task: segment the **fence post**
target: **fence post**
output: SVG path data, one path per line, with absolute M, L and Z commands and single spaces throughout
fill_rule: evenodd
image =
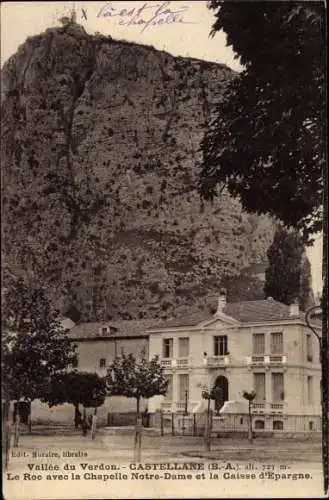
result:
M 171 433 L 173 437 L 175 434 L 174 416 L 174 414 L 172 411 L 171 428 Z
M 193 413 L 193 436 L 196 436 L 197 431 L 196 426 L 196 413 Z
M 160 433 L 162 437 L 164 434 L 164 424 L 163 413 L 164 412 L 160 411 Z

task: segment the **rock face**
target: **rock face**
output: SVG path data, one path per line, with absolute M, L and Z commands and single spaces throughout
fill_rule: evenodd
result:
M 274 225 L 267 217 L 245 215 L 237 201 L 231 199 L 224 190 L 212 206 L 201 203 L 196 191 L 201 159 L 200 144 L 206 127 L 223 95 L 224 86 L 235 75 L 229 68 L 214 63 L 177 57 L 154 49 L 98 35 L 90 36 L 77 24 L 71 23 L 62 28 L 49 29 L 43 34 L 28 39 L 6 63 L 2 72 L 2 141 L 4 237 L 3 242 L 4 262 L 11 269 L 46 284 L 53 299 L 63 309 L 78 310 L 83 320 L 100 320 L 111 318 L 165 317 L 180 314 L 188 308 L 206 304 L 208 296 L 216 294 L 226 276 L 238 275 L 241 269 L 255 262 L 262 262 L 273 235 Z

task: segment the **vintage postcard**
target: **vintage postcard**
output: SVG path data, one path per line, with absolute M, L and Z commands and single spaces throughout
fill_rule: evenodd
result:
M 325 265 L 327 200 L 324 194 L 326 164 L 325 103 L 325 2 L 296 1 L 130 1 L 98 2 L 3 2 L 1 9 L 2 296 L 2 442 L 3 490 L 6 500 L 34 500 L 184 498 L 326 497 L 328 489 L 328 336 L 322 325 L 327 303 Z

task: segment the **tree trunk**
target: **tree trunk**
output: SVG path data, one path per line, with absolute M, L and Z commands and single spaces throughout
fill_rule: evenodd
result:
M 86 407 L 84 407 L 83 412 L 83 416 L 81 425 L 82 431 L 83 436 L 86 436 L 87 434 L 88 429 L 88 425 L 86 411 Z
M 97 408 L 94 408 L 94 414 L 92 416 L 91 434 L 91 436 L 92 440 L 96 439 L 95 438 L 97 423 Z
M 5 403 L 3 418 L 3 434 L 4 443 L 3 441 L 4 449 L 4 469 L 7 470 L 9 465 L 10 447 L 11 434 L 10 431 L 10 401 L 6 398 Z
M 74 423 L 75 429 L 78 429 L 80 421 L 80 415 L 79 408 L 79 404 L 74 404 Z
M 15 415 L 14 432 L 14 441 L 13 445 L 14 447 L 18 447 L 19 441 L 19 426 L 20 418 L 19 413 L 17 410 Z
M 204 448 L 206 452 L 210 451 L 211 445 L 211 431 L 210 412 L 210 399 L 209 397 L 208 401 L 206 417 L 206 422 L 204 434 Z
M 32 432 L 32 422 L 31 418 L 32 414 L 31 416 L 32 411 L 31 402 L 30 402 L 28 418 L 27 426 L 28 428 L 28 433 L 31 434 Z
M 251 401 L 249 401 L 248 406 L 248 417 L 249 415 L 248 424 L 248 438 L 249 442 L 251 442 L 253 441 L 252 424 L 251 404 Z
M 138 396 L 136 399 L 137 404 L 136 409 L 136 426 L 135 430 L 134 449 L 134 461 L 136 462 L 140 462 L 141 460 L 141 440 L 142 424 L 140 412 L 140 399 Z

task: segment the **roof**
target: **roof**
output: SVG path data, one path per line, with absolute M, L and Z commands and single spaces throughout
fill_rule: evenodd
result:
M 76 339 L 100 338 L 104 339 L 134 337 L 143 337 L 147 336 L 146 331 L 149 328 L 154 327 L 159 324 L 159 319 L 150 319 L 148 320 L 132 320 L 110 321 L 99 322 L 83 323 L 75 326 L 70 330 L 69 337 Z M 112 334 L 100 335 L 99 330 L 105 326 L 110 326 L 118 329 Z
M 291 316 L 289 306 L 270 298 L 269 299 L 250 301 L 244 301 L 232 303 L 228 303 L 223 309 L 224 314 L 243 323 L 247 322 L 270 322 L 272 321 L 304 319 L 304 313 L 300 312 L 298 316 Z M 195 326 L 207 320 L 211 320 L 215 317 L 208 313 L 199 312 L 188 316 L 167 321 L 160 324 L 160 328 L 169 328 Z
M 69 336 L 74 339 L 86 339 L 137 338 L 148 337 L 148 330 L 197 326 L 205 321 L 214 319 L 216 316 L 206 311 L 196 311 L 187 316 L 179 318 L 164 321 L 159 319 L 108 321 L 101 322 L 85 323 L 79 325 L 75 325 L 70 331 Z M 270 298 L 265 300 L 245 301 L 232 303 L 228 303 L 223 310 L 224 314 L 243 323 L 266 322 L 285 320 L 294 320 L 299 319 L 303 320 L 305 315 L 302 311 L 298 316 L 290 316 L 290 307 L 273 299 Z M 101 335 L 99 329 L 105 326 L 114 327 L 115 332 Z M 322 321 L 312 320 L 313 324 L 320 327 Z

